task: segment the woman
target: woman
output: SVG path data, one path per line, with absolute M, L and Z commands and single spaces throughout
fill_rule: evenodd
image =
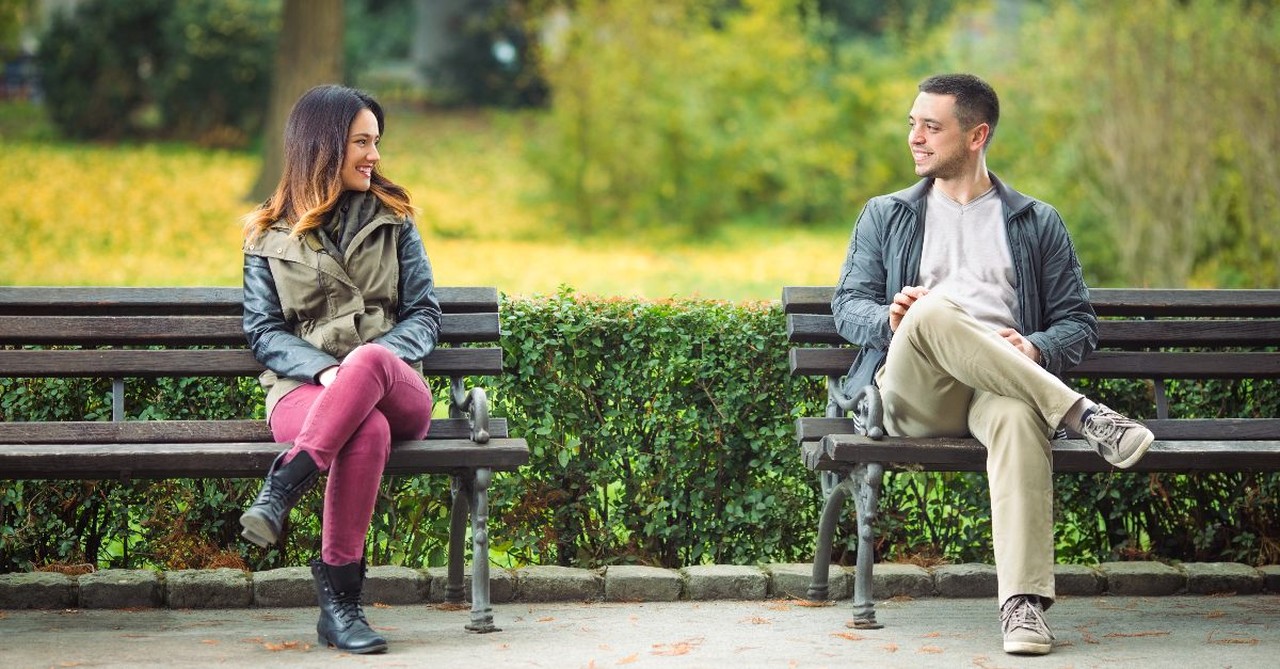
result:
M 262 547 L 278 542 L 290 509 L 315 483 L 321 471 L 328 474 L 324 497 L 321 558 L 310 563 L 321 611 L 317 629 L 320 643 L 355 653 L 385 652 L 387 642 L 370 628 L 359 603 L 365 572 L 364 550 L 379 485 L 393 439 L 422 439 L 429 429 L 433 397 L 420 372 L 420 362 L 436 346 L 441 312 L 434 294 L 432 270 L 412 218 L 409 194 L 378 172 L 378 144 L 384 129 L 384 111 L 367 93 L 331 84 L 310 89 L 295 105 L 286 124 L 284 173 L 272 197 L 245 218 L 244 330 L 254 356 L 268 369 L 259 378 L 266 391 L 267 417 L 275 439 L 293 446 L 276 458 L 257 497 L 240 519 L 245 538 Z

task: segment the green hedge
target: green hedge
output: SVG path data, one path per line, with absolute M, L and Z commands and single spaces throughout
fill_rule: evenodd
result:
M 550 298 L 508 303 L 504 339 L 508 376 L 494 387 L 498 407 L 532 446 L 532 465 L 501 484 L 513 554 L 526 561 L 567 565 L 596 565 L 622 562 L 672 566 L 703 563 L 751 563 L 761 559 L 800 560 L 808 553 L 819 500 L 812 477 L 798 460 L 793 442 L 793 417 L 821 410 L 820 388 L 810 381 L 789 378 L 781 313 L 765 306 L 582 298 L 566 292 Z
M 823 385 L 788 375 L 784 320 L 777 306 L 700 301 L 659 302 L 582 297 L 566 290 L 551 297 L 504 301 L 505 377 L 475 380 L 488 387 L 496 414 L 508 416 L 512 433 L 528 439 L 533 455 L 527 468 L 497 476 L 490 498 L 494 557 L 501 565 L 552 564 L 586 567 L 625 563 L 665 566 L 810 560 L 821 497 L 815 476 L 801 464 L 793 438 L 794 418 L 823 412 Z M 239 540 L 237 518 L 260 484 L 254 480 L 205 479 L 130 482 L 0 481 L 0 572 L 85 563 L 101 567 L 199 567 L 229 565 L 260 569 L 300 563 L 319 553 L 320 490 L 304 498 L 285 547 L 264 551 Z M 1232 560 L 1255 564 L 1280 563 L 1280 474 L 1112 475 L 1058 475 L 1058 558 L 1066 563 L 1131 558 L 1196 561 Z M 915 472 L 887 475 L 877 548 L 883 560 L 991 561 L 990 528 L 985 476 Z M 385 479 L 369 540 L 374 564 L 444 565 L 450 495 L 445 477 L 402 476 Z M 252 379 L 132 380 L 126 407 L 131 418 L 260 417 L 262 396 Z M 107 381 L 0 379 L 0 416 L 5 420 L 109 419 L 109 386 Z M 1280 405 L 1280 384 L 1211 382 L 1170 387 L 1172 410 L 1178 416 L 1275 416 Z M 1136 381 L 1089 386 L 1089 394 L 1137 416 L 1151 415 L 1150 387 Z M 835 559 L 848 563 L 854 559 L 852 506 L 838 529 Z

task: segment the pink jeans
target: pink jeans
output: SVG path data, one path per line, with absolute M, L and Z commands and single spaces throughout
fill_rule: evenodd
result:
M 285 462 L 305 451 L 321 469 L 328 472 L 322 520 L 322 560 L 329 565 L 344 565 L 361 560 L 381 478 L 393 439 L 422 439 L 428 431 L 433 402 L 431 392 L 420 374 L 385 347 L 368 343 L 352 351 L 341 363 L 331 386 L 304 385 L 284 396 L 274 408 L 269 422 L 277 442 L 294 442 Z

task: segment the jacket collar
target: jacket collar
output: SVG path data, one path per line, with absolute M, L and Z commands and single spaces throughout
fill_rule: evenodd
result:
M 1017 191 L 1000 180 L 994 173 L 988 172 L 995 189 L 1002 202 L 1007 219 L 1012 219 L 1034 204 L 1033 199 Z M 923 212 L 924 202 L 928 192 L 934 183 L 934 178 L 925 178 L 910 187 L 891 194 L 891 198 L 910 209 L 919 217 Z

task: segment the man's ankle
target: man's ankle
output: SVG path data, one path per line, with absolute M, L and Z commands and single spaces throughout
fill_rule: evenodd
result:
M 1086 397 L 1082 397 L 1072 405 L 1064 416 L 1062 421 L 1062 425 L 1075 432 L 1080 433 L 1085 420 L 1091 412 L 1095 409 L 1097 405 Z

